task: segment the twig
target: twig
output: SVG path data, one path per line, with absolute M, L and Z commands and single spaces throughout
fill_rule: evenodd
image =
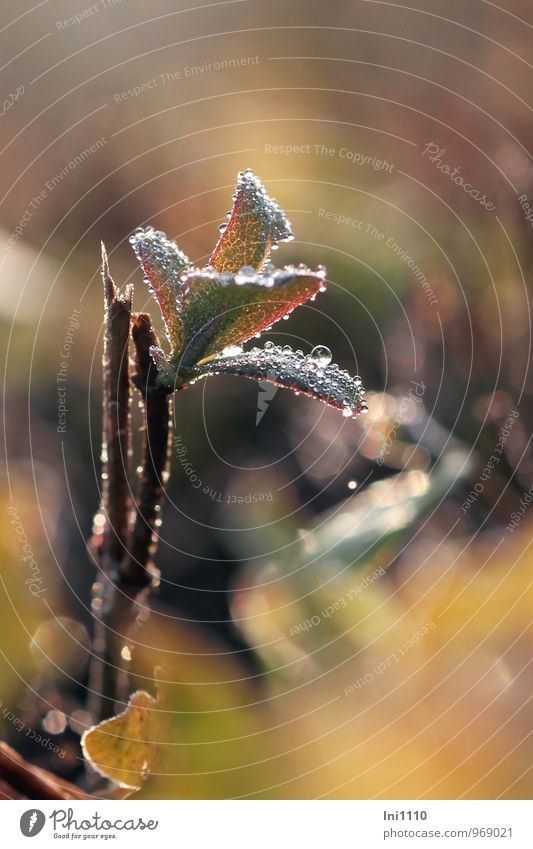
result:
M 117 642 L 124 643 L 119 631 L 115 608 L 118 604 L 116 598 L 121 569 L 126 554 L 129 528 L 128 521 L 132 504 L 129 485 L 129 470 L 131 443 L 130 428 L 129 340 L 132 303 L 132 288 L 127 286 L 124 296 L 120 294 L 111 277 L 105 247 L 102 243 L 102 271 L 105 305 L 105 322 L 103 368 L 102 498 L 100 512 L 104 520 L 103 533 L 100 524 L 96 524 L 92 545 L 101 570 L 101 577 L 93 587 L 93 611 L 97 618 L 95 626 L 94 655 L 90 677 L 91 698 L 90 708 L 100 719 L 113 714 L 121 647 L 117 650 Z
M 128 532 L 128 519 L 131 507 L 131 500 L 128 476 L 130 452 L 130 394 L 128 349 L 132 303 L 132 288 L 127 286 L 125 294 L 121 296 L 110 275 L 106 250 L 102 242 L 102 271 L 105 301 L 105 328 L 103 370 L 103 480 L 102 505 L 106 521 L 101 555 L 116 563 L 120 562 L 124 557 Z
M 163 495 L 169 455 L 169 390 L 159 385 L 149 349 L 159 343 L 146 313 L 136 316 L 131 330 L 136 353 L 133 381 L 143 396 L 145 418 L 143 456 L 134 510 L 129 488 L 130 420 L 130 382 L 128 368 L 128 343 L 131 319 L 131 291 L 121 297 L 110 276 L 104 247 L 102 264 L 106 309 L 106 327 L 104 349 L 104 422 L 103 431 L 104 481 L 101 511 L 106 520 L 103 535 L 95 538 L 95 546 L 101 566 L 101 580 L 97 583 L 93 606 L 98 617 L 94 654 L 99 660 L 91 677 L 91 688 L 95 694 L 92 707 L 100 720 L 115 713 L 115 701 L 124 702 L 128 694 L 128 677 L 124 670 L 125 650 L 137 623 L 148 616 L 146 601 L 151 591 L 158 583 L 159 575 L 152 562 L 157 542 L 156 528 Z
M 145 426 L 142 464 L 136 501 L 137 512 L 131 534 L 128 557 L 123 569 L 129 580 L 142 587 L 150 584 L 156 577 L 152 560 L 157 544 L 157 534 L 156 530 L 166 479 L 169 454 L 169 444 L 170 390 L 160 385 L 157 380 L 157 371 L 150 354 L 150 347 L 158 347 L 158 340 L 151 326 L 150 315 L 138 314 L 135 318 L 132 327 L 132 336 L 136 352 L 136 372 L 132 380 L 142 395 L 145 412 Z
M 43 769 L 35 766 L 24 760 L 20 754 L 7 744 L 2 742 L 0 746 L 0 777 L 3 781 L 5 788 L 14 791 L 13 798 L 20 796 L 34 800 L 58 800 L 87 799 L 92 798 L 67 781 L 58 777 Z
M 150 348 L 158 345 L 158 340 L 152 328 L 150 316 L 146 314 L 137 314 L 132 325 L 132 336 L 135 348 L 135 370 L 132 381 L 142 395 L 145 419 L 142 458 L 135 502 L 136 512 L 132 519 L 127 555 L 121 570 L 121 584 L 124 590 L 122 598 L 120 615 L 127 629 L 128 642 L 133 649 L 135 632 L 149 617 L 148 599 L 152 590 L 159 585 L 159 573 L 153 562 L 158 540 L 157 529 L 168 471 L 170 423 L 170 390 L 158 384 L 157 371 L 150 354 Z M 146 677 L 152 675 L 152 669 L 143 670 L 142 658 L 133 656 L 130 675 L 130 690 L 146 687 Z M 131 606 L 139 611 L 137 616 L 132 615 Z

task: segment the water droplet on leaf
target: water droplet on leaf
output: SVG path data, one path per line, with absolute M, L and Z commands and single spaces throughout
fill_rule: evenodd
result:
M 330 363 L 332 358 L 332 354 L 329 348 L 322 345 L 318 345 L 312 349 L 310 356 L 318 366 L 322 368 L 328 366 Z

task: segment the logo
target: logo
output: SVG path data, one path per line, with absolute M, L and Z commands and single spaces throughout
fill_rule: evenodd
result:
M 265 381 L 260 381 L 259 383 L 258 406 L 256 416 L 256 427 L 258 426 L 268 408 L 271 401 L 278 391 L 278 387 L 273 383 Z
M 27 837 L 32 837 L 40 833 L 44 826 L 46 821 L 45 813 L 37 809 L 30 809 L 22 814 L 20 821 L 20 828 L 23 835 Z
M 267 380 L 263 380 L 259 381 L 259 385 L 258 402 L 256 418 L 256 427 L 259 425 L 268 408 L 270 403 L 278 392 L 278 386 L 276 382 L 278 375 L 277 371 L 272 368 L 267 371 Z

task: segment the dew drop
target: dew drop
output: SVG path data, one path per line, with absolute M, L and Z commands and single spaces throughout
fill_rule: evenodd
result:
M 274 343 L 271 341 L 267 341 L 264 346 L 264 349 L 270 351 L 274 349 Z
M 224 357 L 238 356 L 243 353 L 243 347 L 237 345 L 224 348 L 220 355 Z
M 331 363 L 332 355 L 330 349 L 322 345 L 318 345 L 312 349 L 310 356 L 317 365 L 322 368 L 327 366 Z

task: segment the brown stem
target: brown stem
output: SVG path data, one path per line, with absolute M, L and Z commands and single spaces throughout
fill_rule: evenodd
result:
M 5 791 L 11 791 L 10 798 L 22 797 L 33 800 L 60 800 L 87 799 L 92 798 L 70 783 L 41 768 L 35 766 L 24 760 L 21 755 L 6 743 L 0 743 L 0 775 Z
M 131 446 L 130 426 L 129 340 L 132 303 L 132 288 L 127 286 L 125 293 L 121 295 L 110 275 L 106 250 L 102 243 L 102 275 L 104 288 L 105 316 L 103 371 L 102 499 L 99 515 L 95 524 L 92 549 L 100 569 L 100 578 L 93 587 L 93 611 L 96 617 L 93 661 L 90 676 L 91 699 L 89 705 L 100 719 L 113 713 L 120 654 L 116 645 L 120 638 L 119 629 L 114 619 L 115 598 L 122 564 L 127 550 L 128 522 L 132 504 L 129 485 L 129 467 Z
M 100 648 L 103 652 L 103 663 L 101 669 L 101 691 L 103 696 L 99 706 L 99 718 L 105 718 L 114 712 L 114 695 L 121 702 L 125 701 L 131 687 L 124 671 L 124 649 L 131 640 L 136 625 L 148 616 L 146 603 L 152 589 L 157 585 L 159 575 L 152 562 L 157 543 L 157 522 L 163 496 L 169 453 L 169 390 L 160 386 L 157 380 L 157 371 L 150 354 L 150 347 L 159 345 L 147 313 L 136 316 L 132 326 L 132 335 L 136 354 L 133 381 L 143 396 L 145 416 L 143 455 L 134 512 L 130 522 L 131 528 L 120 559 L 112 572 L 104 571 L 100 618 L 103 629 Z
M 102 555 L 116 563 L 120 562 L 124 557 L 128 532 L 128 519 L 131 507 L 129 482 L 130 434 L 130 391 L 128 350 L 132 303 L 132 289 L 128 286 L 123 297 L 119 292 L 110 275 L 106 250 L 102 243 L 102 271 L 105 300 L 105 327 L 103 369 L 103 477 L 102 506 L 106 521 L 102 545 Z
M 92 707 L 100 720 L 115 713 L 115 700 L 126 702 L 130 682 L 124 670 L 127 646 L 137 623 L 148 616 L 146 601 L 152 589 L 157 585 L 159 575 L 152 562 L 157 543 L 158 514 L 161 509 L 169 454 L 169 390 L 158 384 L 157 371 L 150 354 L 150 348 L 159 344 L 147 314 L 136 315 L 131 329 L 136 355 L 133 382 L 143 396 L 145 417 L 143 456 L 134 512 L 129 487 L 130 423 L 130 381 L 128 369 L 128 345 L 131 317 L 131 292 L 128 288 L 124 296 L 120 295 L 110 275 L 105 251 L 102 247 L 102 265 L 106 310 L 104 354 L 103 494 L 101 512 L 105 522 L 103 534 L 95 536 L 93 548 L 101 565 L 101 579 L 95 585 L 93 608 L 98 618 L 95 639 L 94 653 L 99 662 L 94 664 L 91 677 Z
M 151 591 L 159 584 L 159 573 L 153 562 L 158 540 L 157 529 L 168 471 L 170 424 L 170 390 L 158 384 L 157 371 L 150 354 L 150 348 L 158 345 L 158 340 L 152 328 L 149 314 L 138 314 L 132 323 L 132 336 L 135 348 L 135 372 L 132 379 L 142 396 L 145 418 L 142 464 L 140 468 L 135 504 L 136 512 L 133 518 L 127 556 L 121 574 L 123 584 L 128 593 L 131 605 L 137 608 L 138 614 L 134 619 L 135 627 L 129 628 L 130 647 L 134 642 L 135 631 L 149 616 L 147 604 Z M 130 690 L 147 686 L 144 678 L 152 674 L 152 670 L 143 668 L 141 658 L 134 657 L 130 677 Z M 123 603 L 123 615 L 131 621 L 131 611 L 127 611 Z
M 158 347 L 158 340 L 151 326 L 150 315 L 138 314 L 135 318 L 132 327 L 132 336 L 136 352 L 136 371 L 133 381 L 143 397 L 145 413 L 145 425 L 142 463 L 136 501 L 137 512 L 134 521 L 130 541 L 129 554 L 123 570 L 130 581 L 142 587 L 151 583 L 154 577 L 153 557 L 157 544 L 157 523 L 163 497 L 169 456 L 169 441 L 170 391 L 158 383 L 157 371 L 150 354 L 150 347 Z

